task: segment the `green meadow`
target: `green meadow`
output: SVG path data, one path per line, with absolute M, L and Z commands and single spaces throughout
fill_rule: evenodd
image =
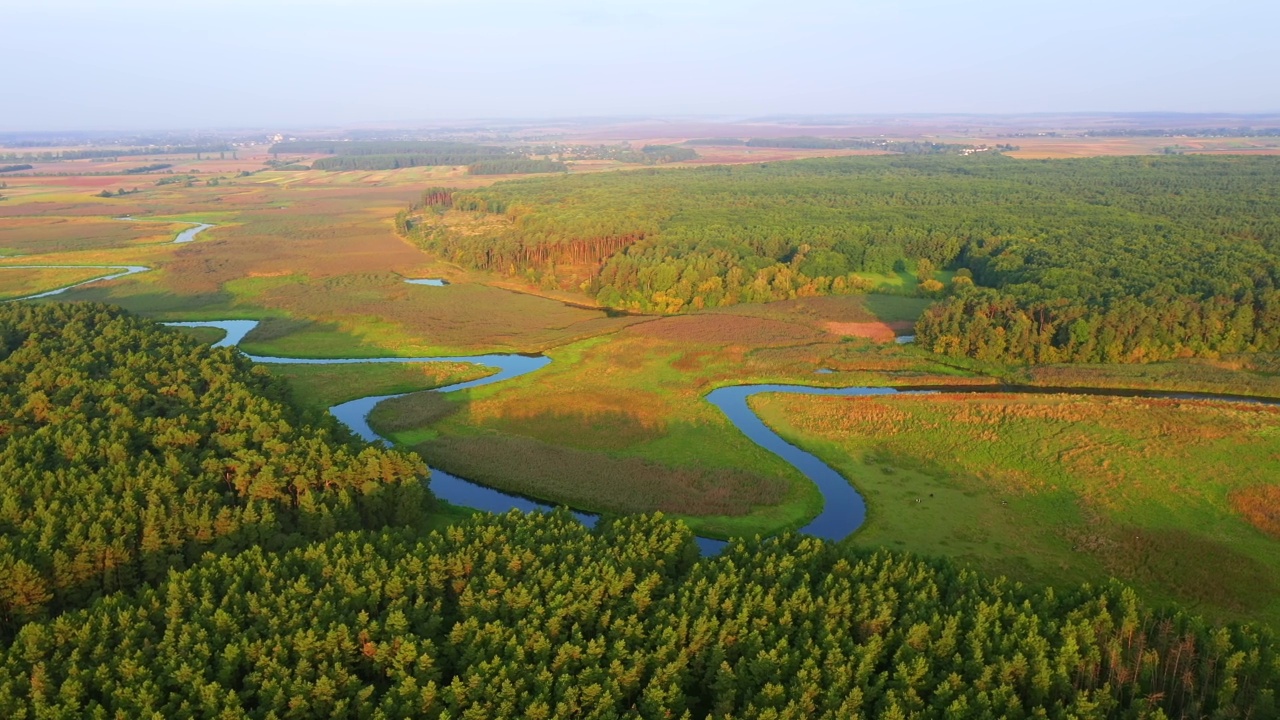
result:
M 1217 618 L 1280 621 L 1280 557 L 1274 528 L 1250 522 L 1252 506 L 1269 500 L 1257 492 L 1280 476 L 1280 409 L 1209 402 L 1064 395 L 933 395 L 863 398 L 825 398 L 779 394 L 754 397 L 753 408 L 788 440 L 813 452 L 842 473 L 867 498 L 869 513 L 866 527 L 848 540 L 857 545 L 890 547 L 925 555 L 949 555 L 981 569 L 1029 582 L 1063 586 L 1115 575 L 1161 601 L 1173 601 Z

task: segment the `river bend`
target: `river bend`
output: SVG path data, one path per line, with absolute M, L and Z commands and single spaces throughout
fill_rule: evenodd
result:
M 131 275 L 149 271 L 151 267 L 136 265 L 72 265 L 35 264 L 31 265 L 0 265 L 0 270 L 7 269 L 66 269 L 75 268 L 111 270 L 116 272 L 110 273 L 50 290 L 9 300 L 9 301 L 37 299 L 61 294 L 75 288 L 94 283 L 118 279 Z M 199 233 L 216 226 L 211 224 L 199 223 L 187 223 L 194 226 L 179 233 L 172 243 L 179 244 L 193 242 Z M 118 220 L 135 220 L 130 217 L 123 217 Z
M 1280 405 L 1280 400 L 1245 396 L 1125 390 L 1121 389 L 983 385 L 888 387 L 819 387 L 791 384 L 761 384 L 721 387 L 705 396 L 748 438 L 791 464 L 818 487 L 824 499 L 823 511 L 800 531 L 829 540 L 841 540 L 857 530 L 866 519 L 865 501 L 848 480 L 816 456 L 789 443 L 770 428 L 748 407 L 749 398 L 760 393 L 789 393 L 828 396 L 860 396 L 937 393 L 1050 393 L 1245 402 Z M 492 384 L 537 371 L 552 362 L 547 357 L 503 354 L 441 357 L 330 358 L 298 358 L 246 355 L 259 363 L 284 364 L 417 363 L 445 362 L 470 363 L 495 368 L 498 372 L 479 379 L 437 388 L 434 392 L 451 392 Z M 439 497 L 455 504 L 491 512 L 550 510 L 552 506 L 532 499 L 499 491 L 433 468 L 430 488 Z M 410 393 L 362 397 L 330 408 L 331 413 L 364 440 L 389 443 L 368 425 L 368 415 L 379 402 Z M 227 335 L 214 347 L 235 347 L 259 322 L 255 320 L 171 322 L 173 326 L 221 328 Z M 722 541 L 699 537 L 704 552 L 716 552 L 725 545 Z M 573 513 L 586 524 L 594 524 L 597 516 L 577 511 Z
M 816 456 L 787 442 L 769 427 L 748 407 L 749 398 L 760 393 L 789 393 L 830 396 L 861 396 L 928 393 L 1048 393 L 1240 402 L 1280 405 L 1280 400 L 1253 396 L 1095 388 L 981 385 L 898 387 L 819 387 L 791 384 L 761 384 L 720 387 L 705 396 L 748 438 L 788 462 L 817 486 L 824 499 L 823 511 L 800 531 L 829 540 L 841 540 L 857 530 L 866 519 L 865 501 L 849 481 Z M 428 363 L 472 363 L 497 370 L 491 375 L 438 388 L 433 391 L 446 393 L 498 383 L 539 370 L 552 362 L 548 357 L 511 354 L 492 354 L 469 356 L 350 358 L 297 358 L 244 354 L 255 362 L 273 364 Z M 430 488 L 436 496 L 455 504 L 498 514 L 514 509 L 527 512 L 552 510 L 549 504 L 490 488 L 433 468 Z M 390 444 L 368 425 L 368 415 L 379 402 L 410 393 L 363 397 L 331 407 L 330 412 L 363 440 Z M 146 266 L 9 265 L 0 269 L 90 267 L 120 271 L 18 299 L 41 299 L 92 283 L 119 278 L 149 270 Z M 213 347 L 237 347 L 258 324 L 258 320 L 167 322 L 170 326 L 219 328 L 227 334 Z M 698 541 L 704 552 L 714 553 L 724 548 L 724 541 L 699 537 Z M 212 225 L 200 224 L 182 233 L 174 242 L 188 242 Z M 574 515 L 588 525 L 594 525 L 598 516 L 575 510 Z

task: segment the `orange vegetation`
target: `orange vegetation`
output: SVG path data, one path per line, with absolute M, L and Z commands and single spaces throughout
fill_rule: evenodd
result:
M 1265 533 L 1274 537 L 1280 538 L 1280 485 L 1262 484 L 1241 489 L 1233 492 L 1230 497 L 1234 508 L 1253 525 Z
M 795 344 L 801 342 L 816 342 L 822 340 L 823 335 L 815 330 L 791 323 L 775 320 L 717 313 L 711 314 L 669 317 L 632 326 L 627 332 L 637 336 L 669 341 L 724 345 L 741 344 L 757 347 Z
M 830 321 L 824 324 L 828 332 L 837 335 L 849 337 L 860 337 L 870 339 L 877 342 L 892 342 L 900 334 L 909 334 L 914 324 L 910 321 L 880 322 L 838 322 Z

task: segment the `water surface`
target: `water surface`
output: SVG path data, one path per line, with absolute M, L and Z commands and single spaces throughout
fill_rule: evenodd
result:
M 545 356 L 500 354 L 442 357 L 319 358 L 294 358 L 245 354 L 253 361 L 262 363 L 289 364 L 412 363 L 471 363 L 496 369 L 496 373 L 480 378 L 437 388 L 433 392 L 453 392 L 500 382 L 536 371 L 552 362 Z M 453 504 L 494 513 L 503 513 L 514 509 L 525 512 L 552 511 L 554 506 L 526 497 L 505 492 L 464 479 L 436 468 L 431 468 L 430 488 L 434 495 Z M 359 398 L 328 408 L 334 416 L 364 440 L 391 445 L 389 441 L 376 433 L 368 422 L 368 415 L 379 402 L 410 394 L 400 393 Z M 255 320 L 165 322 L 171 327 L 211 327 L 223 330 L 226 334 L 214 347 L 237 347 L 259 322 Z M 696 541 L 704 554 L 717 554 L 728 544 L 724 541 L 699 536 Z M 572 515 L 591 528 L 600 519 L 594 514 L 571 509 Z
M 173 221 L 195 226 L 180 232 L 172 242 L 176 244 L 192 242 L 198 234 L 217 225 L 194 222 L 182 221 Z M 154 220 L 140 219 L 129 216 L 122 216 L 114 219 L 121 221 L 138 222 L 166 222 L 162 220 Z
M 801 531 L 827 540 L 841 540 L 854 532 L 866 521 L 866 502 L 848 480 L 812 454 L 789 443 L 771 429 L 749 408 L 748 398 L 761 393 L 782 393 L 848 397 L 947 392 L 958 393 L 1065 394 L 1243 402 L 1280 405 L 1280 400 L 1248 396 L 1094 388 L 980 385 L 824 388 L 789 384 L 761 384 L 722 387 L 705 396 L 748 438 L 791 464 L 817 486 L 824 499 L 823 510 Z M 320 358 L 294 358 L 246 354 L 255 362 L 280 364 L 423 363 L 441 362 L 472 363 L 498 370 L 485 377 L 438 388 L 433 392 L 452 392 L 492 384 L 531 373 L 552 362 L 543 356 L 497 354 L 443 357 Z M 533 499 L 493 489 L 433 468 L 430 488 L 439 497 L 454 504 L 499 513 L 515 509 L 523 511 L 550 511 L 553 506 Z M 364 440 L 391 444 L 370 427 L 367 416 L 378 403 L 408 393 L 363 397 L 331 407 L 330 412 Z M 237 346 L 257 324 L 256 320 L 170 322 L 173 326 L 221 328 L 227 334 L 214 347 Z M 724 541 L 698 537 L 698 544 L 706 554 L 716 554 L 726 546 Z M 573 511 L 574 516 L 592 527 L 599 520 L 595 514 Z
M 78 268 L 115 270 L 116 272 L 92 278 L 51 290 L 17 298 L 13 298 L 8 301 L 29 300 L 47 297 L 60 294 L 81 286 L 93 283 L 116 279 L 151 270 L 146 266 L 120 265 L 2 265 L 0 269 L 65 269 Z
M 3 265 L 0 269 L 48 269 L 81 268 L 115 270 L 119 271 L 39 293 L 9 300 L 29 300 L 47 297 L 64 293 L 72 289 L 93 283 L 108 281 L 148 271 L 151 267 L 135 265 L 64 265 Z M 189 223 L 195 226 L 179 233 L 173 243 L 187 243 L 193 241 L 199 233 L 216 226 L 211 224 L 199 223 Z M 134 218 L 127 216 L 115 219 L 123 221 L 138 221 Z
M 178 234 L 173 243 L 178 244 L 191 242 L 195 240 L 196 235 L 210 228 L 215 227 L 215 225 L 202 223 L 195 223 L 193 227 L 183 231 Z

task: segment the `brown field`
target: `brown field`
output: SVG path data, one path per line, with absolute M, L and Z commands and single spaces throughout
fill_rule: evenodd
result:
M 151 173 L 120 176 L 127 178 L 139 179 L 150 178 L 152 183 L 170 171 L 174 173 L 187 173 L 191 172 L 212 174 L 225 173 L 235 174 L 243 170 L 251 171 L 261 169 L 265 161 L 273 157 L 266 151 L 269 146 L 264 145 L 251 148 L 238 148 L 234 151 L 226 151 L 224 159 L 219 159 L 218 153 L 208 153 L 198 160 L 195 153 L 179 154 L 130 155 L 121 156 L 117 159 L 90 159 L 42 162 L 30 162 L 34 169 L 22 171 L 22 174 L 59 175 L 119 174 L 128 169 L 162 163 L 169 164 L 174 167 Z M 319 155 L 289 155 L 288 160 L 299 156 L 308 162 Z M 41 148 L 55 152 L 58 148 Z M 83 148 L 63 148 L 77 151 Z
M 981 138 L 986 144 L 1007 143 L 1019 146 L 1019 150 L 1006 153 L 1011 157 L 1029 159 L 1039 159 L 1131 155 L 1146 155 L 1160 153 L 1164 148 L 1177 146 L 1181 150 L 1188 153 L 1205 153 L 1280 154 L 1280 138 L 1200 138 L 1154 137 L 1110 138 L 1102 137 L 1030 137 L 1026 138 Z M 971 137 L 968 142 L 974 142 L 979 140 Z
M 255 350 L 286 355 L 341 354 L 350 349 L 363 355 L 470 354 L 489 351 L 536 351 L 637 323 L 638 318 L 610 318 L 602 311 L 569 306 L 510 281 L 520 294 L 485 284 L 486 278 L 437 261 L 394 234 L 391 218 L 420 193 L 421 183 L 439 169 L 414 169 L 384 173 L 300 173 L 266 172 L 212 186 L 148 186 L 135 196 L 101 199 L 75 183 L 112 181 L 116 178 L 19 178 L 11 182 L 13 196 L 0 205 L 5 225 L 25 255 L 24 262 L 147 264 L 156 270 L 143 276 L 79 289 L 66 298 L 111 301 L 138 312 L 172 318 L 252 317 L 289 319 L 292 337 L 277 334 L 269 345 L 260 332 Z M 182 226 L 150 222 L 128 223 L 106 219 L 102 215 L 181 218 L 217 224 L 191 244 L 136 246 L 127 242 L 171 239 L 159 233 Z M 454 284 L 443 288 L 408 285 L 404 278 L 447 277 Z
M 163 222 L 139 222 L 97 218 L 39 216 L 6 219 L 0 226 L 0 255 L 13 255 L 73 251 L 156 243 L 171 242 L 181 230 L 186 229 L 189 225 Z
M 1249 395 L 1264 397 L 1280 397 L 1280 360 L 1265 354 L 1248 354 L 1217 359 L 1197 358 L 1176 361 L 1141 364 L 1102 364 L 1037 366 L 1016 371 L 1009 379 L 1017 382 L 1055 387 L 1104 387 Z
M 826 323 L 826 329 L 832 334 L 844 337 L 856 337 L 869 339 L 879 343 L 893 342 L 898 335 L 909 334 L 914 327 L 914 323 L 909 321 L 897 321 L 891 323 L 879 322 L 830 322 Z
M 676 343 L 686 343 L 759 347 L 782 345 L 793 345 L 804 342 L 816 342 L 824 339 L 822 334 L 804 326 L 777 320 L 733 315 L 707 314 L 669 317 L 632 326 L 625 333 L 638 337 L 651 338 Z
M 294 400 L 301 406 L 324 412 L 333 405 L 368 396 L 420 391 L 475 379 L 492 374 L 493 370 L 472 364 L 452 363 L 390 363 L 386 364 L 349 364 L 315 365 L 274 364 L 267 366 L 271 374 L 288 382 Z M 442 397 L 436 393 L 419 393 L 425 397 Z M 183 330 L 199 330 L 208 328 L 183 328 Z
M 1236 490 L 1231 495 L 1232 505 L 1243 517 L 1260 530 L 1280 540 L 1280 485 L 1262 484 Z
M 896 323 L 912 322 L 933 301 L 926 298 L 870 294 L 861 295 L 805 297 L 762 304 L 744 304 L 707 311 L 709 313 L 758 317 L 805 325 L 825 332 L 829 323 L 887 323 L 894 327 Z

